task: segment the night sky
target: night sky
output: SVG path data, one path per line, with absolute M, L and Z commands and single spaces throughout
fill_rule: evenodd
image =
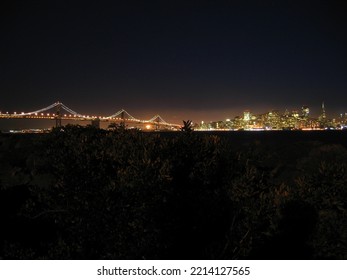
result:
M 313 115 L 318 115 L 321 102 L 325 101 L 328 117 L 347 111 L 347 10 L 342 1 L 153 1 L 28 1 L 11 1 L 1 4 L 1 40 L 0 111 L 32 111 L 60 101 L 79 113 L 109 115 L 123 108 L 137 118 L 148 119 L 158 113 L 167 121 L 181 123 L 182 119 L 201 121 L 221 120 L 239 115 L 247 109 L 255 113 L 262 113 L 273 109 L 284 110 L 300 109 L 302 105 L 308 105 Z

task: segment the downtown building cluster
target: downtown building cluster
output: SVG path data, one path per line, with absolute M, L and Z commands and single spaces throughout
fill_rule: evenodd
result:
M 316 118 L 310 116 L 310 110 L 308 106 L 302 106 L 301 110 L 286 111 L 282 113 L 278 110 L 274 110 L 261 114 L 252 114 L 252 112 L 248 110 L 244 111 L 242 116 L 237 116 L 233 119 L 227 119 L 224 121 L 215 121 L 208 123 L 201 122 L 193 127 L 197 130 L 315 130 L 338 129 L 347 129 L 347 113 L 341 114 L 336 118 L 328 118 L 325 110 L 324 101 L 322 104 L 320 115 Z

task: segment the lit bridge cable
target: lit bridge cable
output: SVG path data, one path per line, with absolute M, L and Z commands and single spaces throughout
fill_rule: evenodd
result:
M 169 125 L 171 125 L 165 121 L 160 115 L 156 115 L 149 120 L 147 121 L 150 122 L 158 122 L 162 124 Z
M 124 124 L 126 121 L 142 123 L 154 123 L 158 126 L 161 125 L 175 127 L 181 127 L 177 124 L 171 124 L 165 121 L 160 115 L 156 115 L 148 120 L 141 120 L 136 118 L 123 109 L 107 117 L 101 117 L 89 116 L 83 115 L 71 109 L 61 102 L 58 101 L 48 106 L 35 111 L 10 114 L 7 113 L 3 115 L 0 111 L 0 118 L 26 118 L 30 115 L 30 118 L 40 118 L 50 119 L 55 118 L 57 122 L 61 124 L 61 119 L 67 116 L 61 114 L 61 109 L 71 114 L 68 119 L 83 120 L 92 120 L 98 119 L 102 121 L 106 121 L 117 120 L 121 119 Z M 55 110 L 50 117 L 49 111 L 46 116 L 42 113 L 51 110 Z M 37 115 L 40 113 L 40 116 Z
M 68 112 L 73 115 L 78 117 L 82 117 L 80 118 L 84 117 L 84 116 L 76 112 L 69 108 L 65 105 L 62 103 L 60 103 L 61 107 Z
M 126 110 L 122 109 L 120 110 L 114 114 L 105 118 L 109 119 L 113 119 L 118 117 L 125 118 L 126 115 L 128 117 L 125 119 L 128 119 L 136 121 L 140 121 L 140 120 L 136 118 L 129 114 Z
M 52 104 L 51 105 L 46 107 L 32 112 L 16 114 L 12 114 L 14 115 L 17 116 L 15 115 L 26 116 L 31 115 L 35 115 L 39 113 L 41 113 L 45 111 L 47 111 L 57 106 L 58 104 L 59 106 L 59 102 L 54 102 L 56 103 Z

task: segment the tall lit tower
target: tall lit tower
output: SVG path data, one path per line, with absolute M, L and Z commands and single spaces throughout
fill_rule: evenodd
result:
M 322 103 L 321 109 L 321 113 L 318 119 L 321 128 L 325 128 L 327 126 L 327 122 L 325 109 L 324 100 Z
M 324 101 L 322 102 L 321 113 L 321 117 L 322 119 L 326 119 L 326 114 L 325 110 Z

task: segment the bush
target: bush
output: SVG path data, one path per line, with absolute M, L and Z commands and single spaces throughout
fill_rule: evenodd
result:
M 148 133 L 116 127 L 109 131 L 71 125 L 55 129 L 49 134 L 26 139 L 22 138 L 9 139 L 2 137 L 0 160 L 4 162 L 1 177 L 1 197 L 9 197 L 7 204 L 3 201 L 1 221 L 18 234 L 5 233 L 1 235 L 0 256 L 4 258 L 23 259 L 232 259 L 263 258 L 345 258 L 346 233 L 344 229 L 346 222 L 345 202 L 346 198 L 346 149 L 340 146 L 311 145 L 311 151 L 296 156 L 280 149 L 274 149 L 261 142 L 246 142 L 241 145 L 216 135 L 191 132 L 164 133 Z M 294 231 L 298 238 L 290 237 L 287 225 L 301 224 L 301 211 L 307 212 L 306 221 L 313 220 L 317 212 L 317 224 L 307 236 L 304 229 Z M 276 249 L 282 244 L 293 244 L 280 254 Z M 287 174 L 298 174 L 294 184 Z M 289 156 L 291 163 L 290 168 L 285 164 Z M 293 171 L 295 160 L 297 159 L 297 169 Z M 298 248 L 295 254 L 289 248 Z

